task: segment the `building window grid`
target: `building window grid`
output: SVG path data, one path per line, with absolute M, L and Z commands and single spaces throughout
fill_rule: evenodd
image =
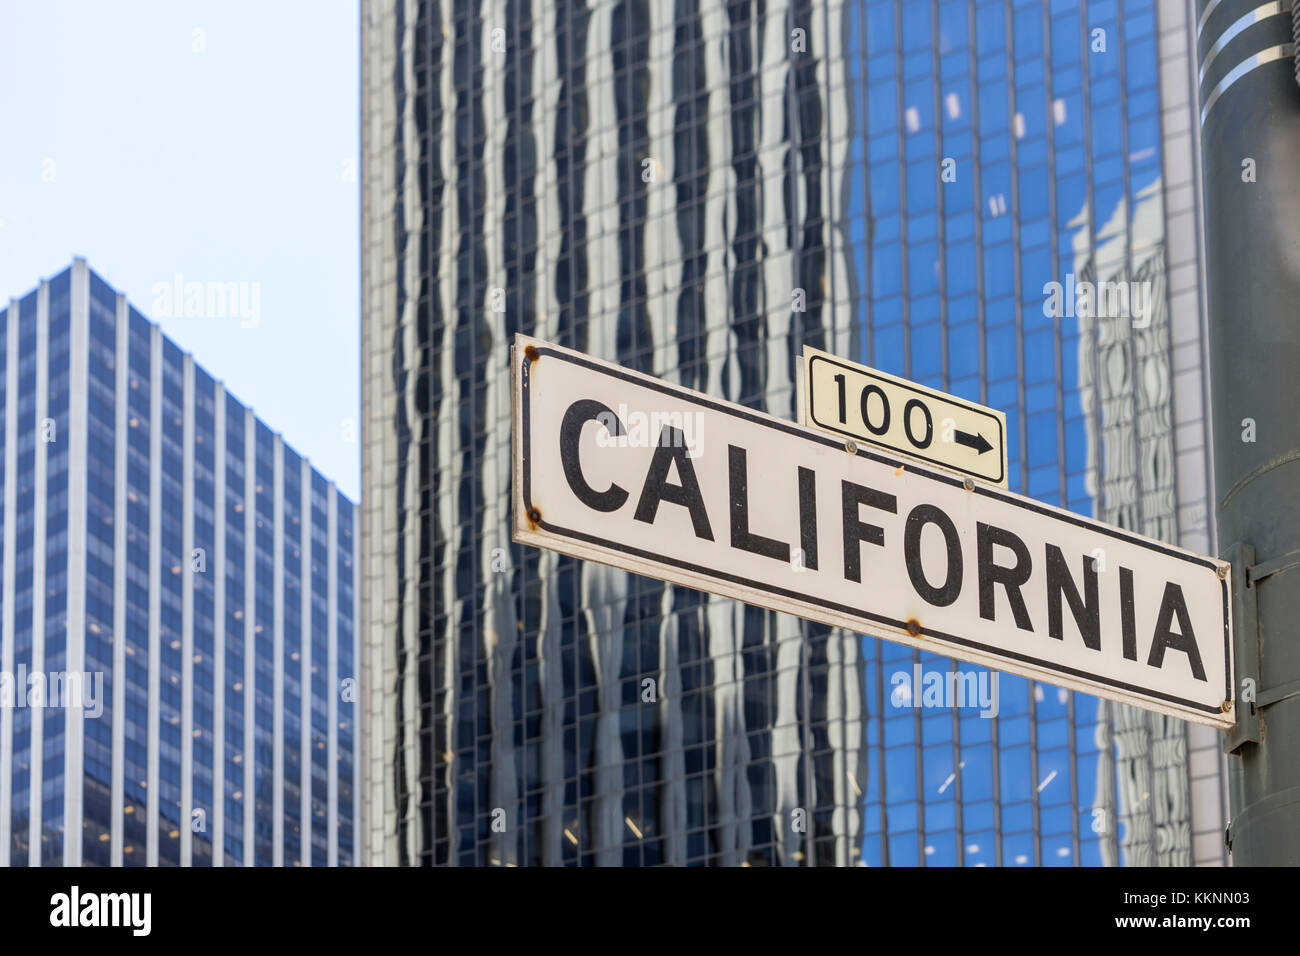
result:
M 1024 457 L 1019 464 L 1022 477 L 1022 482 L 1026 480 L 1026 478 L 1031 466 L 1030 458 Z M 1064 471 L 1064 466 L 1065 456 L 1063 452 L 1058 457 L 1056 464 L 1058 465 L 1058 470 Z M 1068 486 L 1064 479 L 1062 479 L 1059 486 L 1063 495 Z M 1020 321 L 1018 317 L 1016 322 L 1018 329 L 1018 334 L 1023 337 L 1023 331 L 1019 331 Z M 1064 442 L 1063 437 L 1058 437 L 1058 447 L 1062 446 Z M 983 349 L 983 343 L 984 337 L 981 333 L 980 337 L 981 343 L 981 349 Z M 1055 221 L 1055 211 L 1053 210 L 1051 217 L 1052 221 Z M 1058 408 L 1064 408 L 1064 403 L 1058 404 Z M 1054 201 L 1054 192 L 1053 196 L 1049 198 L 1049 201 Z M 974 59 L 973 50 L 971 56 L 972 62 Z M 1053 256 L 1055 257 L 1057 251 L 1053 250 Z M 982 328 L 983 323 L 981 316 L 980 324 Z M 526 586 L 522 591 L 526 593 L 527 589 Z M 981 367 L 984 363 L 982 357 L 981 359 Z M 982 303 L 983 296 L 979 296 Z M 1016 204 L 1013 201 L 1013 207 L 1014 209 Z M 972 20 L 975 14 L 972 12 Z M 1073 719 L 1073 715 L 1071 715 L 1071 722 Z M 1073 707 L 1073 702 L 1071 702 L 1071 707 Z M 1024 427 L 1022 422 L 1022 431 Z M 982 375 L 980 379 L 984 379 Z M 1020 285 L 1017 282 L 1017 287 Z M 1023 399 L 1021 405 L 1023 406 Z

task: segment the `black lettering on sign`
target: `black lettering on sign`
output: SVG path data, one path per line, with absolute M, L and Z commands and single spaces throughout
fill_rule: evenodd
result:
M 1027 548 L 1022 540 L 1012 532 L 977 521 L 977 556 L 980 617 L 989 620 L 995 620 L 995 584 L 1004 585 L 1017 628 L 1033 632 L 1032 624 L 1020 589 L 1028 580 L 1032 571 L 1032 562 Z M 996 545 L 1009 549 L 1016 555 L 1015 566 L 1008 567 L 997 565 L 994 561 L 992 548 Z
M 963 561 L 958 533 L 954 524 L 947 514 L 935 505 L 924 504 L 916 506 L 909 514 L 905 525 L 904 551 L 906 567 L 913 586 L 919 596 L 928 603 L 937 607 L 946 607 L 955 602 L 960 595 L 963 581 Z M 921 561 L 920 546 L 923 529 L 928 524 L 933 524 L 940 529 L 944 537 L 947 555 L 947 574 L 942 587 L 933 587 L 926 579 Z
M 878 436 L 884 435 L 890 428 L 890 409 L 888 398 L 885 393 L 878 385 L 869 384 L 863 388 L 860 397 L 860 410 L 864 424 L 871 433 Z M 873 424 L 869 413 L 869 399 L 873 394 L 879 397 L 882 413 L 880 425 Z
M 728 449 L 731 547 L 789 563 L 790 557 L 789 545 L 749 531 L 749 519 L 747 475 L 747 454 L 745 449 L 729 444 Z
M 1193 676 L 1198 680 L 1207 681 L 1182 591 L 1179 585 L 1169 582 L 1166 586 L 1158 616 L 1150 654 L 1147 662 L 1149 666 L 1162 667 L 1165 648 L 1171 648 L 1187 653 Z M 1173 633 L 1169 627 L 1176 614 L 1180 633 Z
M 621 508 L 628 498 L 628 491 L 613 483 L 605 492 L 597 492 L 588 484 L 582 472 L 579 453 L 579 443 L 584 424 L 589 421 L 597 421 L 609 431 L 609 423 L 613 423 L 613 437 L 626 434 L 623 424 L 612 410 L 598 401 L 587 399 L 576 401 L 567 409 L 563 417 L 560 430 L 560 451 L 563 470 L 567 481 L 575 496 L 586 506 L 600 512 L 612 512 Z
M 908 401 L 905 406 L 903 418 L 905 431 L 908 438 L 914 446 L 920 449 L 925 449 L 931 444 L 933 433 L 933 421 L 928 407 L 918 399 L 914 399 Z M 913 434 L 912 423 L 912 413 L 914 409 L 919 409 L 924 416 L 925 426 L 924 438 L 919 439 Z
M 843 479 L 842 484 L 842 512 L 844 575 L 847 580 L 861 583 L 861 553 L 860 542 L 864 541 L 880 546 L 884 544 L 883 528 L 860 521 L 860 506 L 864 504 L 892 514 L 897 512 L 897 500 L 894 496 Z
M 815 471 L 800 465 L 798 469 L 800 524 L 800 546 L 803 553 L 803 567 L 812 570 L 818 569 L 816 498 Z
M 1122 623 L 1122 645 L 1124 658 L 1128 660 L 1137 660 L 1137 649 L 1133 573 L 1131 569 L 1119 567 L 1120 605 Z
M 699 485 L 681 431 L 671 426 L 664 426 L 650 465 L 643 491 L 634 516 L 636 520 L 648 523 L 654 522 L 659 502 L 665 501 L 686 507 L 690 514 L 696 536 L 705 540 L 714 541 Z M 681 484 L 670 484 L 667 479 L 670 467 L 675 464 Z
M 1060 549 L 1056 545 L 1046 544 L 1046 568 L 1048 611 L 1048 635 L 1053 638 L 1063 641 L 1062 595 L 1069 605 L 1072 616 L 1086 647 L 1100 651 L 1100 606 L 1098 596 L 1098 582 L 1094 559 L 1089 555 L 1083 556 L 1084 596 L 1080 595 L 1068 568 L 1068 563 Z

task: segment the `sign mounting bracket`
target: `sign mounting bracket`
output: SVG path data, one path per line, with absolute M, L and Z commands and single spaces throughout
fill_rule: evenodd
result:
M 1261 670 L 1258 619 L 1257 591 L 1254 585 L 1272 571 L 1267 571 L 1269 563 L 1255 565 L 1255 548 L 1239 541 L 1220 556 L 1232 564 L 1231 585 L 1233 651 L 1237 684 L 1233 694 L 1237 699 L 1236 722 L 1225 734 L 1223 749 L 1226 754 L 1237 754 L 1249 743 L 1261 743 L 1261 710 L 1266 705 L 1265 694 L 1259 692 Z M 1252 699 L 1246 700 L 1245 693 L 1250 693 Z

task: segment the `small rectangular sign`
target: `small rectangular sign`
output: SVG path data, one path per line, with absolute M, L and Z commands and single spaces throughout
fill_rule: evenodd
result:
M 512 355 L 514 478 L 512 508 L 515 540 L 931 651 L 1206 724 L 1227 728 L 1233 721 L 1228 564 L 984 485 L 862 446 L 849 451 L 839 438 L 519 335 Z
M 1005 414 L 806 346 L 803 351 L 803 399 L 800 405 L 801 424 L 908 456 L 1001 487 L 1008 487 Z

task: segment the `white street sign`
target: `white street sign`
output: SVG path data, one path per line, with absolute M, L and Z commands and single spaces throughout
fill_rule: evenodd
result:
M 1008 486 L 1005 414 L 805 346 L 802 359 L 803 388 L 799 411 L 801 424 L 921 460 L 1004 488 Z
M 841 439 L 524 336 L 517 336 L 514 352 L 514 539 L 732 598 L 1221 728 L 1233 724 L 1228 565 L 1013 494 L 865 448 L 848 451 Z

